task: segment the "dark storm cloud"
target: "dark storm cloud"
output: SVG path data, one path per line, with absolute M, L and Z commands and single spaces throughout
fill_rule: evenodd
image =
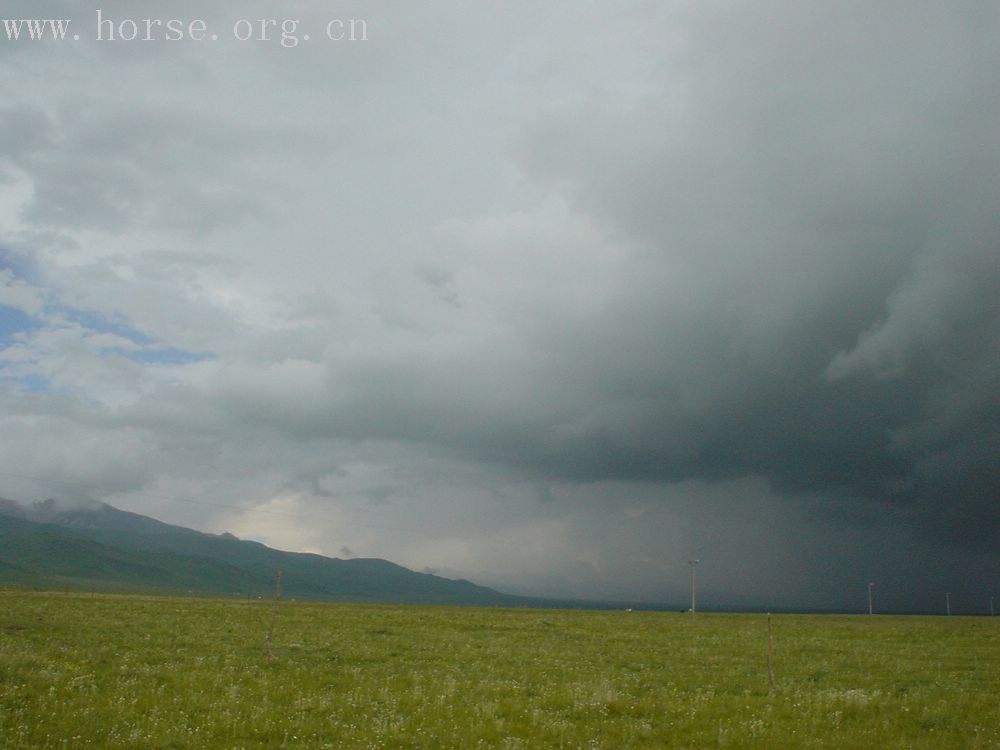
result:
M 66 308 L 117 321 L 167 349 L 206 353 L 196 361 L 158 363 L 113 356 L 101 330 L 47 319 L 11 334 L 0 364 L 22 384 L 39 377 L 53 390 L 29 393 L 10 380 L 0 390 L 3 456 L 25 476 L 76 484 L 81 493 L 168 519 L 333 554 L 340 548 L 537 593 L 663 597 L 687 587 L 687 558 L 703 556 L 706 587 L 738 600 L 849 604 L 871 579 L 895 576 L 897 607 L 935 607 L 936 588 L 979 596 L 996 578 L 999 322 L 997 201 L 1000 41 L 997 9 L 986 3 L 771 3 L 632 3 L 592 7 L 510 2 L 501 10 L 451 2 L 343 9 L 369 18 L 372 43 L 364 47 L 162 44 L 3 47 L 0 74 L 10 94 L 0 106 L 0 242 L 20 263 L 0 275 L 1 298 L 23 317 Z M 206 17 L 222 30 L 238 16 L 282 16 L 276 3 L 213 4 Z M 166 13 L 157 3 L 107 3 L 108 13 L 136 17 Z M 202 9 L 192 2 L 174 12 L 196 18 Z M 23 500 L 52 494 L 26 485 Z M 301 19 L 317 29 L 326 9 Z
M 455 349 L 436 350 L 428 340 L 330 364 L 329 425 L 340 434 L 442 443 L 543 476 L 573 481 L 716 479 L 763 475 L 780 491 L 897 503 L 914 524 L 961 544 L 992 545 L 1000 528 L 997 426 L 1000 220 L 995 210 L 1000 100 L 993 74 L 1000 62 L 997 15 L 969 2 L 945 8 L 930 3 L 901 8 L 813 8 L 776 4 L 706 13 L 692 25 L 689 50 L 664 55 L 662 88 L 629 99 L 611 94 L 547 108 L 518 141 L 525 173 L 569 197 L 572 218 L 591 217 L 603 243 L 625 246 L 625 259 L 602 282 L 602 304 L 567 312 L 558 306 L 565 278 L 523 279 L 539 315 L 521 315 L 513 295 L 492 306 L 500 321 Z M 437 271 L 430 287 L 448 280 L 448 301 L 458 314 L 473 315 L 482 290 L 459 263 L 450 273 Z M 474 230 L 454 240 L 460 245 L 482 239 Z M 512 240 L 531 244 L 530 228 Z
M 994 125 L 1000 112 L 993 70 L 1000 61 L 997 16 L 976 3 L 944 8 L 919 3 L 905 14 L 782 7 L 772 15 L 757 8 L 709 19 L 695 29 L 695 48 L 712 52 L 695 59 L 682 106 L 652 101 L 642 117 L 571 112 L 564 121 L 543 122 L 525 147 L 525 167 L 536 175 L 569 183 L 580 208 L 600 214 L 649 253 L 626 304 L 594 324 L 590 345 L 614 353 L 616 340 L 638 338 L 633 349 L 610 358 L 604 374 L 611 390 L 641 394 L 615 364 L 658 352 L 641 416 L 622 409 L 583 436 L 579 455 L 568 454 L 566 468 L 669 479 L 763 473 L 781 489 L 851 495 L 905 504 L 923 528 L 966 542 L 995 545 L 1000 528 L 997 419 L 1000 312 L 1000 220 L 994 209 L 1000 150 Z M 628 421 L 616 432 L 615 417 Z

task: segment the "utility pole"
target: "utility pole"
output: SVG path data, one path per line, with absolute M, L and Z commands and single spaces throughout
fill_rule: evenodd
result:
M 950 601 L 951 593 L 947 591 L 946 596 L 946 612 L 947 616 L 951 616 L 951 606 Z
M 873 593 L 874 583 L 869 581 L 868 588 L 868 614 L 871 615 L 873 614 Z
M 695 566 L 701 562 L 697 559 L 687 561 L 691 568 L 691 607 L 690 612 L 695 613 L 696 611 L 696 581 Z
M 990 595 L 989 599 L 990 607 L 990 615 L 991 617 L 995 616 L 994 607 L 994 597 Z

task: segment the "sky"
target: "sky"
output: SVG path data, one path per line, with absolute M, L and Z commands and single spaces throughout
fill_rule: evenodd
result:
M 176 524 L 339 557 L 373 557 L 518 593 L 685 605 L 690 594 L 690 559 L 698 559 L 698 606 L 865 610 L 871 582 L 877 610 L 924 611 L 985 612 L 1000 586 L 1000 8 L 987 0 L 555 2 L 55 2 L 0 3 L 4 17 L 70 19 L 66 39 L 0 39 L 0 496 L 21 500 L 101 501 Z M 152 18 L 150 41 L 126 38 Z M 186 38 L 164 39 L 171 18 Z

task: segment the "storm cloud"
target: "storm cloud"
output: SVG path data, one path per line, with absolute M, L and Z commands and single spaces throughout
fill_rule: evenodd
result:
M 877 580 L 887 607 L 933 610 L 947 589 L 970 611 L 982 609 L 1000 571 L 1000 376 L 1000 214 L 996 211 L 1000 168 L 1000 13 L 987 3 L 954 3 L 633 3 L 613 8 L 508 3 L 502 11 L 442 2 L 392 9 L 345 3 L 327 15 L 366 18 L 370 39 L 360 43 L 190 42 L 0 43 L 0 262 L 0 496 L 90 496 L 168 520 L 336 555 L 341 548 L 533 594 L 683 601 L 688 557 L 702 557 L 706 604 L 860 607 L 868 581 Z M 223 31 L 238 17 L 297 17 L 302 31 L 321 29 L 327 17 L 313 9 L 220 3 L 184 11 Z M 103 4 L 105 15 L 162 17 L 168 9 L 151 3 Z M 33 2 L 59 14 L 90 24 L 94 9 Z

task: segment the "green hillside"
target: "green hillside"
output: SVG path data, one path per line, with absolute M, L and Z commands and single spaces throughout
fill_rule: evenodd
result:
M 140 590 L 269 596 L 273 591 L 276 571 L 282 570 L 282 595 L 291 598 L 387 602 L 513 605 L 529 601 L 461 580 L 452 580 L 412 571 L 382 559 L 340 560 L 319 555 L 279 551 L 256 542 L 240 540 L 230 535 L 210 535 L 102 505 L 82 510 L 61 510 L 49 502 L 26 508 L 7 502 L 0 504 L 0 585 Z

